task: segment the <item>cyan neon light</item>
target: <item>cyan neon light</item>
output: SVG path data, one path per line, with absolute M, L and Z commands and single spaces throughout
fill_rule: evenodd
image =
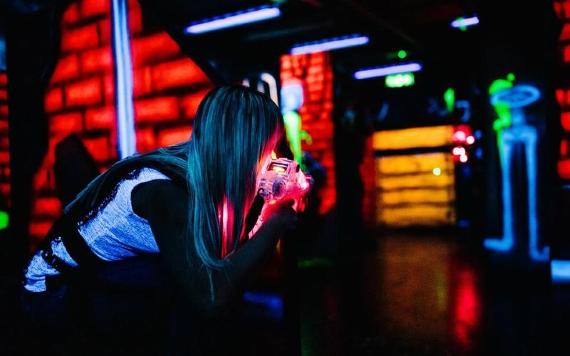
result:
M 128 27 L 128 19 L 127 0 L 112 0 L 112 7 L 113 35 L 113 47 L 115 75 L 116 103 L 118 135 L 118 144 L 119 158 L 123 158 L 131 155 L 136 152 L 136 138 L 134 124 L 133 91 L 132 74 L 132 65 L 130 53 L 130 47 Z
M 413 86 L 415 83 L 415 78 L 413 73 L 403 73 L 397 74 L 389 75 L 385 77 L 385 83 L 386 87 L 391 88 L 399 88 Z
M 553 283 L 570 283 L 570 260 L 551 260 L 551 278 Z
M 485 247 L 496 251 L 506 252 L 511 250 L 515 244 L 514 227 L 515 223 L 514 219 L 511 164 L 513 157 L 513 149 L 515 144 L 524 143 L 527 173 L 528 224 L 529 244 L 529 256 L 536 261 L 545 261 L 549 259 L 549 246 L 539 247 L 539 227 L 537 199 L 537 147 L 538 133 L 535 127 L 527 124 L 522 108 L 536 102 L 540 97 L 539 91 L 534 87 L 527 85 L 512 86 L 509 82 L 501 80 L 501 82 L 494 82 L 495 88 L 491 87 L 489 91 L 496 90 L 491 99 L 491 103 L 495 108 L 498 114 L 507 116 L 494 122 L 494 127 L 497 132 L 502 176 L 503 230 L 502 238 L 487 239 L 483 242 Z M 502 125 L 495 125 L 498 121 Z M 505 122 L 510 125 L 505 127 Z
M 8 213 L 4 211 L 0 211 L 0 230 L 3 230 L 7 228 L 9 224 L 9 215 Z
M 473 17 L 465 18 L 459 18 L 451 22 L 451 26 L 455 28 L 464 29 L 465 29 L 470 26 L 473 26 L 479 24 L 479 20 L 478 17 L 474 16 Z
M 280 16 L 281 12 L 279 8 L 275 6 L 264 6 L 233 13 L 225 14 L 218 17 L 204 20 L 194 23 L 186 28 L 185 32 L 189 34 L 200 34 L 219 30 L 251 23 L 263 21 L 275 18 Z
M 328 51 L 364 45 L 369 42 L 369 37 L 355 34 L 348 36 L 331 38 L 302 44 L 296 45 L 291 49 L 290 53 L 294 55 Z
M 409 63 L 405 64 L 395 65 L 368 69 L 360 70 L 354 73 L 354 79 L 365 79 L 377 77 L 381 77 L 389 75 L 402 73 L 422 71 L 422 66 L 418 63 Z

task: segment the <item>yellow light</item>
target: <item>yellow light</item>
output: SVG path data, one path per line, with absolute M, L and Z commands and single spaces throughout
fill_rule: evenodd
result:
M 272 150 L 271 155 L 271 159 L 277 159 L 277 156 L 274 150 L 273 152 Z
M 441 125 L 443 126 L 421 127 L 407 129 L 379 131 L 375 132 L 373 136 L 373 146 L 374 150 L 390 150 L 414 148 L 427 147 L 441 147 L 451 145 L 454 131 L 453 126 L 449 125 Z
M 414 206 L 406 206 L 378 209 L 377 221 L 382 224 L 396 227 L 417 226 L 431 226 L 450 225 L 455 222 L 455 213 L 453 208 L 449 206 L 431 205 L 418 205 Z
M 452 162 L 452 157 L 447 153 L 428 153 L 430 154 L 406 155 L 392 156 L 382 157 L 377 160 L 377 172 L 381 175 L 406 174 L 429 173 L 433 173 L 433 167 L 448 167 Z
M 437 167 L 432 170 L 432 171 L 435 176 L 440 176 L 441 174 L 441 168 Z
M 383 192 L 379 194 L 379 202 L 381 206 L 385 206 L 402 204 L 404 202 L 407 204 L 434 203 L 439 203 L 446 204 L 454 200 L 454 194 L 452 190 L 446 187 L 438 189 L 431 188 L 413 189 L 408 189 Z
M 454 178 L 452 175 L 445 173 L 438 177 L 433 175 L 433 173 L 425 173 L 427 174 L 422 174 L 394 177 L 377 177 L 376 182 L 376 186 L 381 189 L 386 190 L 408 188 L 414 188 L 422 186 L 427 186 L 436 188 L 439 187 L 454 187 Z

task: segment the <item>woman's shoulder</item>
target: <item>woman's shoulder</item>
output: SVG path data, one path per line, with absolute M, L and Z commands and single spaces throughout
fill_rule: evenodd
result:
M 187 211 L 188 197 L 188 190 L 183 187 L 179 184 L 169 179 L 156 179 L 138 184 L 134 187 L 131 193 L 131 203 L 134 212 L 138 215 L 148 219 L 153 212 L 159 211 L 163 215 L 168 216 L 167 212 L 182 212 Z

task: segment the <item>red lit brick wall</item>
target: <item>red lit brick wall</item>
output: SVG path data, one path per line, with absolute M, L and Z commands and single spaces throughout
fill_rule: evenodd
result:
M 49 150 L 41 169 L 35 178 L 36 199 L 34 203 L 30 233 L 35 238 L 43 237 L 53 222 L 61 213 L 61 207 L 54 190 L 55 186 L 53 170 L 55 145 L 71 132 L 79 134 L 87 148 L 99 164 L 102 171 L 117 160 L 117 146 L 114 97 L 113 59 L 111 45 L 110 0 L 79 0 L 69 5 L 63 16 L 61 26 L 61 53 L 45 97 L 45 107 L 49 121 Z M 194 62 L 182 54 L 178 46 L 166 33 L 146 30 L 142 24 L 141 10 L 136 0 L 129 0 L 129 21 L 133 67 L 134 102 L 138 152 L 144 152 L 186 140 L 190 136 L 192 121 L 199 103 L 212 84 Z
M 564 137 L 560 145 L 560 159 L 558 163 L 558 172 L 560 177 L 566 180 L 570 180 L 570 154 L 569 150 L 570 134 L 570 82 L 560 81 L 559 87 L 556 91 L 556 97 L 561 109 L 561 122 L 564 132 Z M 559 40 L 560 55 L 562 66 L 565 67 L 570 66 L 570 1 L 555 1 L 553 6 L 563 25 Z
M 328 212 L 334 205 L 336 201 L 334 156 L 333 147 L 333 123 L 332 119 L 333 99 L 333 75 L 331 58 L 328 53 L 321 52 L 313 54 L 299 55 L 286 55 L 281 58 L 281 82 L 294 78 L 298 79 L 303 83 L 304 95 L 304 103 L 300 110 L 303 129 L 311 135 L 313 143 L 309 145 L 303 142 L 303 150 L 308 152 L 324 166 L 327 172 L 327 183 L 320 193 L 321 203 L 319 210 L 321 214 Z
M 10 205 L 10 187 L 9 180 L 10 176 L 9 157 L 9 147 L 8 124 L 8 114 L 7 91 L 7 75 L 5 71 L 0 71 L 0 202 L 0 210 L 3 204 Z

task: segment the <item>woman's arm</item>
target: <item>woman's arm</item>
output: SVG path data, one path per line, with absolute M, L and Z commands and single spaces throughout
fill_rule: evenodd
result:
M 171 181 L 157 180 L 138 185 L 133 192 L 133 210 L 148 220 L 157 242 L 164 260 L 184 294 L 199 312 L 212 316 L 219 314 L 234 300 L 245 283 L 272 253 L 278 240 L 288 228 L 295 224 L 296 214 L 290 205 L 286 204 L 276 207 L 270 216 L 254 236 L 236 251 L 226 257 L 227 265 L 219 270 L 208 270 L 202 263 L 195 250 L 193 236 L 188 235 L 186 227 L 188 211 L 188 193 Z

